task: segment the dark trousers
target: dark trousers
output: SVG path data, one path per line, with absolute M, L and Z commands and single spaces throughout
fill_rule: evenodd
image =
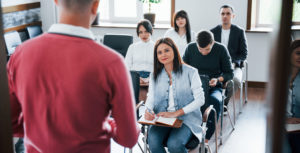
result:
M 222 88 L 218 86 L 217 87 L 211 88 L 209 89 L 208 98 L 205 102 L 205 103 L 201 108 L 202 115 L 205 111 L 207 107 L 208 108 L 211 104 L 214 107 L 217 113 L 217 121 L 219 118 L 222 106 Z M 209 140 L 212 136 L 215 131 L 216 128 L 214 122 L 215 124 L 215 117 L 213 113 L 211 113 L 208 118 L 207 125 L 208 129 L 207 129 L 205 138 Z
M 300 153 L 300 132 L 292 132 L 287 134 L 288 140 L 290 145 L 291 153 Z

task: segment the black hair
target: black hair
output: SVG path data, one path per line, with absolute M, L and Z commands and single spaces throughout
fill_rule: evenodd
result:
M 148 32 L 152 35 L 153 28 L 152 25 L 149 20 L 146 19 L 142 20 L 137 24 L 137 30 L 136 28 L 137 36 L 139 36 L 139 30 L 140 26 L 143 26 L 146 30 Z
M 202 48 L 204 48 L 208 45 L 213 43 L 214 41 L 214 37 L 211 31 L 205 30 L 201 30 L 203 31 L 198 32 L 197 36 L 197 40 L 196 40 L 198 45 Z
M 292 53 L 296 48 L 300 47 L 300 39 L 296 39 L 298 40 L 295 40 L 291 43 L 290 50 Z
M 222 6 L 221 6 L 219 11 L 221 11 L 221 9 L 226 8 L 230 8 L 233 14 L 234 12 L 234 10 L 232 6 L 228 5 L 224 5 Z
M 157 54 L 157 49 L 159 45 L 164 44 L 165 44 L 171 47 L 173 51 L 174 55 L 173 66 L 173 70 L 176 74 L 177 72 L 181 73 L 182 71 L 182 63 L 180 55 L 177 47 L 173 41 L 173 40 L 167 37 L 166 38 L 162 38 L 156 41 L 156 43 L 154 49 L 154 69 L 153 73 L 154 77 L 154 81 L 156 81 L 158 76 L 159 76 L 162 71 L 162 70 L 164 66 L 163 64 L 159 62 Z
M 175 30 L 178 34 L 179 28 L 176 23 L 176 19 L 180 17 L 185 18 L 186 20 L 186 26 L 185 24 L 186 33 L 187 43 L 190 43 L 191 41 L 191 31 L 190 24 L 187 12 L 183 10 L 178 10 L 180 11 L 177 11 L 174 15 L 173 21 L 175 29 Z

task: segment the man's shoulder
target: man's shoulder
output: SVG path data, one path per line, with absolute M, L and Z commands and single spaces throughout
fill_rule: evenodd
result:
M 244 29 L 238 25 L 232 24 L 231 26 L 232 28 L 230 29 L 240 31 L 244 31 Z
M 213 50 L 224 51 L 226 51 L 227 50 L 225 45 L 221 43 L 215 41 L 213 48 Z
M 218 31 L 220 31 L 222 26 L 220 25 L 218 25 L 216 26 L 210 30 L 210 31 L 214 33 Z

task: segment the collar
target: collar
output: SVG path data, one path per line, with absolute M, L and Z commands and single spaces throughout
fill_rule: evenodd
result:
M 54 24 L 49 28 L 48 33 L 53 33 L 66 35 L 78 37 L 90 39 L 95 40 L 95 38 L 92 32 L 88 29 L 78 26 L 71 25 L 67 24 Z

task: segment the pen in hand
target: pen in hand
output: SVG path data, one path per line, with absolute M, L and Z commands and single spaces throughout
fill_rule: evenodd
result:
M 156 116 L 154 112 L 152 112 L 154 111 L 148 108 L 146 108 L 145 117 L 146 120 L 151 120 L 155 119 L 155 115 Z

